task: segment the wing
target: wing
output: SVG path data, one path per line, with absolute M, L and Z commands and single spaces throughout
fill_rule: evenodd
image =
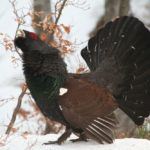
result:
M 97 33 L 95 37 L 91 38 L 88 43 L 88 46 L 83 49 L 81 53 L 82 57 L 84 58 L 92 73 L 92 79 L 100 86 L 108 90 L 114 96 L 118 103 L 120 108 L 129 115 L 134 122 L 138 125 L 141 125 L 143 122 L 145 117 L 149 116 L 150 112 L 150 51 L 150 33 L 143 23 L 136 18 L 130 17 L 125 16 L 115 20 L 114 22 L 110 22 L 102 29 Z
M 60 97 L 60 99 L 59 103 L 62 109 L 63 114 L 66 120 L 70 123 L 73 128 L 78 129 L 82 129 L 88 137 L 97 141 L 100 143 L 104 143 L 102 142 L 104 141 L 108 143 L 112 143 L 113 138 L 112 133 L 113 128 L 116 126 L 116 119 L 113 113 L 112 113 L 117 107 L 117 105 L 113 97 L 105 90 L 99 87 L 95 84 L 89 81 L 79 78 L 81 79 L 75 79 L 71 78 L 71 79 L 67 81 L 64 87 L 68 89 L 67 93 Z

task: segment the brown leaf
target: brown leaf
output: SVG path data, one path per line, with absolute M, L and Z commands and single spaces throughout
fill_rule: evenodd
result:
M 67 47 L 65 46 L 63 46 L 62 49 L 63 51 L 67 51 Z
M 71 49 L 67 50 L 71 53 L 74 53 L 74 50 Z
M 5 47 L 6 51 L 10 50 L 9 49 L 9 48 L 6 44 Z
M 83 72 L 85 69 L 84 67 L 79 67 L 81 68 L 78 68 L 76 72 L 79 73 Z
M 12 48 L 13 44 L 12 43 L 8 43 L 7 46 L 10 48 Z
M 27 119 L 27 117 L 30 113 L 30 112 L 23 109 L 19 109 L 18 114 L 19 115 L 23 117 L 25 119 Z
M 44 14 L 44 11 L 40 11 L 40 12 L 35 11 L 34 13 L 36 16 L 40 16 L 40 15 Z
M 7 43 L 8 41 L 9 40 L 5 37 L 4 36 L 3 41 Z
M 50 14 L 49 14 L 45 17 L 48 19 L 46 20 L 51 19 L 52 15 Z
M 33 20 L 35 18 L 34 15 L 35 14 L 29 13 L 28 14 L 32 19 Z
M 21 20 L 20 19 L 16 19 L 14 20 L 20 24 L 21 22 Z
M 19 128 L 12 128 L 12 132 L 16 132 L 18 129 Z
M 27 138 L 26 134 L 22 134 L 21 136 L 25 139 L 27 139 Z
M 61 46 L 58 42 L 54 41 L 50 43 L 51 46 L 56 47 L 57 47 L 57 48 Z
M 66 40 L 62 40 L 63 43 L 68 46 L 72 45 L 72 43 L 70 41 Z
M 44 33 L 42 33 L 41 36 L 41 40 L 46 41 L 47 37 L 48 36 Z
M 44 22 L 42 27 L 43 27 L 44 32 L 48 27 L 48 24 Z
M 0 145 L 2 146 L 6 145 L 2 142 L 0 142 Z
M 64 29 L 67 34 L 71 33 L 70 32 L 70 26 L 64 26 L 62 23 L 61 25 Z

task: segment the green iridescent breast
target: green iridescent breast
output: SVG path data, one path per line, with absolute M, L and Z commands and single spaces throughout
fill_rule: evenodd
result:
M 41 101 L 47 101 L 47 103 L 48 103 L 59 94 L 59 90 L 61 86 L 62 87 L 64 83 L 63 79 L 61 75 L 49 76 L 42 75 L 34 77 L 32 76 L 33 77 L 26 76 L 26 78 L 27 84 L 29 88 L 32 95 L 36 102 Z

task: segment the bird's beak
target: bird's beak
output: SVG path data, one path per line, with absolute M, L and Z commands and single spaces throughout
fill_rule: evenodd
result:
M 26 36 L 25 31 L 20 29 L 19 28 L 17 35 L 19 37 L 24 37 L 25 39 Z

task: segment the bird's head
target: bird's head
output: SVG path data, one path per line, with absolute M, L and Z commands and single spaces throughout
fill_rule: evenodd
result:
M 34 53 L 38 52 L 36 53 L 47 54 L 58 54 L 59 52 L 59 50 L 53 47 L 51 47 L 43 41 L 41 40 L 39 36 L 32 32 L 31 32 L 24 30 L 23 29 L 21 36 L 18 36 L 14 41 L 15 46 L 21 49 L 23 53 Z
M 60 54 L 59 50 L 57 48 L 53 47 L 50 46 L 40 39 L 35 33 L 23 30 L 24 34 L 23 32 L 22 36 L 18 36 L 14 41 L 15 46 L 21 49 L 23 53 L 22 57 L 23 61 L 24 67 L 25 68 L 30 68 L 31 71 L 40 74 L 48 72 L 54 72 L 52 73 L 59 72 L 66 72 L 66 66 L 61 57 Z M 28 69 L 24 69 L 26 70 Z
M 39 40 L 40 39 L 35 33 L 24 30 L 23 31 L 23 32 L 25 36 L 25 38 L 29 38 L 33 40 Z
M 19 48 L 24 52 L 30 50 L 28 49 L 32 48 L 33 43 L 36 45 L 38 45 L 34 43 L 36 43 L 40 41 L 41 42 L 40 38 L 35 34 L 35 33 L 24 30 L 22 32 L 21 30 L 21 35 L 18 36 L 14 41 L 15 46 Z

